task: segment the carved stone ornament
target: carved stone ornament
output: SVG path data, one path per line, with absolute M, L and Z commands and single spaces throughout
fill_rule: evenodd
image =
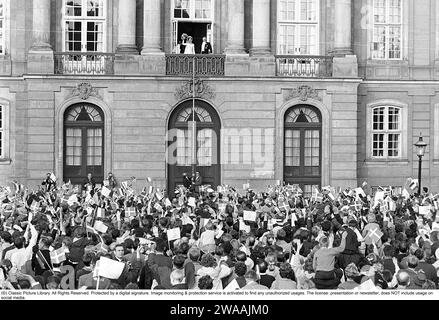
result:
M 309 99 L 314 99 L 322 102 L 322 98 L 319 96 L 318 91 L 306 85 L 302 85 L 304 86 L 300 86 L 297 88 L 293 89 L 286 95 L 285 100 L 286 101 L 293 99 L 298 98 L 302 101 L 306 101 Z
M 84 83 L 79 83 L 76 88 L 73 89 L 71 95 L 73 97 L 78 97 L 82 99 L 83 100 L 87 100 L 88 98 L 92 96 L 101 98 L 100 97 L 96 88 L 93 88 L 91 84 L 87 82 L 82 82 Z
M 209 100 L 213 100 L 216 95 L 213 89 L 209 85 L 198 78 L 195 78 L 195 98 L 204 98 Z M 175 96 L 178 100 L 181 100 L 193 97 L 193 80 L 191 80 L 186 82 L 180 87 L 176 89 Z

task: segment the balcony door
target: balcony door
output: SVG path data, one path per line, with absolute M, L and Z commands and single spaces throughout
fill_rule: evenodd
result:
M 321 115 L 318 109 L 312 106 L 304 105 L 298 105 L 290 109 L 285 115 L 284 130 L 284 181 L 288 184 L 295 185 L 299 185 L 305 193 L 311 193 L 313 187 L 321 188 L 322 172 L 322 128 Z
M 208 42 L 210 42 L 215 51 L 213 26 L 214 22 L 214 0 L 172 0 L 173 5 L 172 8 L 172 23 L 173 27 L 172 42 L 172 49 L 173 53 L 180 53 L 178 46 L 182 35 L 186 34 L 193 37 L 193 42 L 195 47 L 195 51 L 197 54 L 201 53 L 202 38 L 206 37 Z
M 71 54 L 65 57 L 63 63 L 64 73 L 75 74 L 97 74 L 104 73 L 106 60 L 101 54 L 106 52 L 106 0 L 96 0 L 92 1 L 80 0 L 71 1 L 71 0 L 64 0 L 63 13 L 63 51 Z
M 178 185 L 182 185 L 184 172 L 190 177 L 192 173 L 193 152 L 192 141 L 195 140 L 195 147 L 196 161 L 195 170 L 199 172 L 205 185 L 210 185 L 216 188 L 221 182 L 220 151 L 220 131 L 221 127 L 219 117 L 214 108 L 204 101 L 196 100 L 195 105 L 195 119 L 192 113 L 192 101 L 189 100 L 178 106 L 170 117 L 169 129 L 173 137 L 168 143 L 168 190 L 172 193 Z M 191 124 L 193 120 L 196 122 L 196 132 L 193 133 Z M 196 139 L 191 139 L 195 133 Z
M 94 105 L 86 103 L 81 103 L 70 106 L 66 111 L 64 117 L 64 172 L 63 176 L 65 181 L 71 180 L 73 184 L 80 184 L 89 172 L 91 172 L 97 183 L 102 183 L 104 176 L 104 169 L 103 165 L 104 155 L 104 116 L 102 110 L 98 107 Z

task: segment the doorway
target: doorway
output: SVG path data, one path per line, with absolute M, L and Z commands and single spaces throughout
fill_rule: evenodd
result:
M 212 44 L 212 24 L 204 22 L 188 22 L 174 21 L 174 47 L 177 45 L 181 38 L 182 34 L 186 34 L 193 37 L 193 41 L 195 48 L 195 54 L 201 54 L 202 37 L 207 37 L 207 41 Z
M 215 188 L 221 183 L 220 148 L 220 134 L 221 126 L 219 116 L 213 107 L 206 102 L 199 100 L 195 100 L 195 120 L 192 115 L 192 101 L 188 100 L 180 104 L 171 115 L 168 130 L 175 130 L 176 135 L 174 136 L 173 140 L 168 142 L 168 152 L 173 152 L 167 156 L 177 161 L 168 163 L 168 193 L 172 194 L 177 186 L 183 184 L 183 172 L 190 176 L 192 175 L 191 157 L 191 147 L 192 133 L 190 129 L 190 122 L 196 120 L 196 171 L 200 172 L 203 185 L 210 185 Z M 169 148 L 172 144 L 176 148 Z
M 321 115 L 318 109 L 312 106 L 306 105 L 297 105 L 289 110 L 285 115 L 284 130 L 284 179 L 285 183 L 293 185 L 299 185 L 306 194 L 311 194 L 312 188 L 321 188 L 322 172 L 321 164 L 322 162 L 322 130 Z

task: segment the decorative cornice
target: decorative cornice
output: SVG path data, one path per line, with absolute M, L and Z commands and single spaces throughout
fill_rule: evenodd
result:
M 76 88 L 72 89 L 72 91 L 70 97 L 78 97 L 82 99 L 82 100 L 86 100 L 90 98 L 91 96 L 99 98 L 101 98 L 96 88 L 93 88 L 91 84 L 87 82 L 82 82 L 77 85 Z
M 285 101 L 287 101 L 293 99 L 298 98 L 302 101 L 307 101 L 308 99 L 312 99 L 320 101 L 323 99 L 319 96 L 318 91 L 309 86 L 305 85 L 303 85 L 291 90 L 285 97 Z
M 215 98 L 216 94 L 213 88 L 199 78 L 195 78 L 195 98 L 204 98 L 209 100 L 213 100 Z M 182 86 L 176 89 L 175 96 L 178 100 L 181 100 L 193 97 L 193 80 L 188 80 L 190 81 L 185 82 Z

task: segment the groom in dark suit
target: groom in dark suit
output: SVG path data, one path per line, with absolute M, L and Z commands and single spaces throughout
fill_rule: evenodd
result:
M 212 52 L 212 47 L 210 43 L 211 42 L 207 42 L 207 38 L 205 37 L 203 37 L 203 41 L 201 45 L 201 53 L 204 54 L 211 54 Z

